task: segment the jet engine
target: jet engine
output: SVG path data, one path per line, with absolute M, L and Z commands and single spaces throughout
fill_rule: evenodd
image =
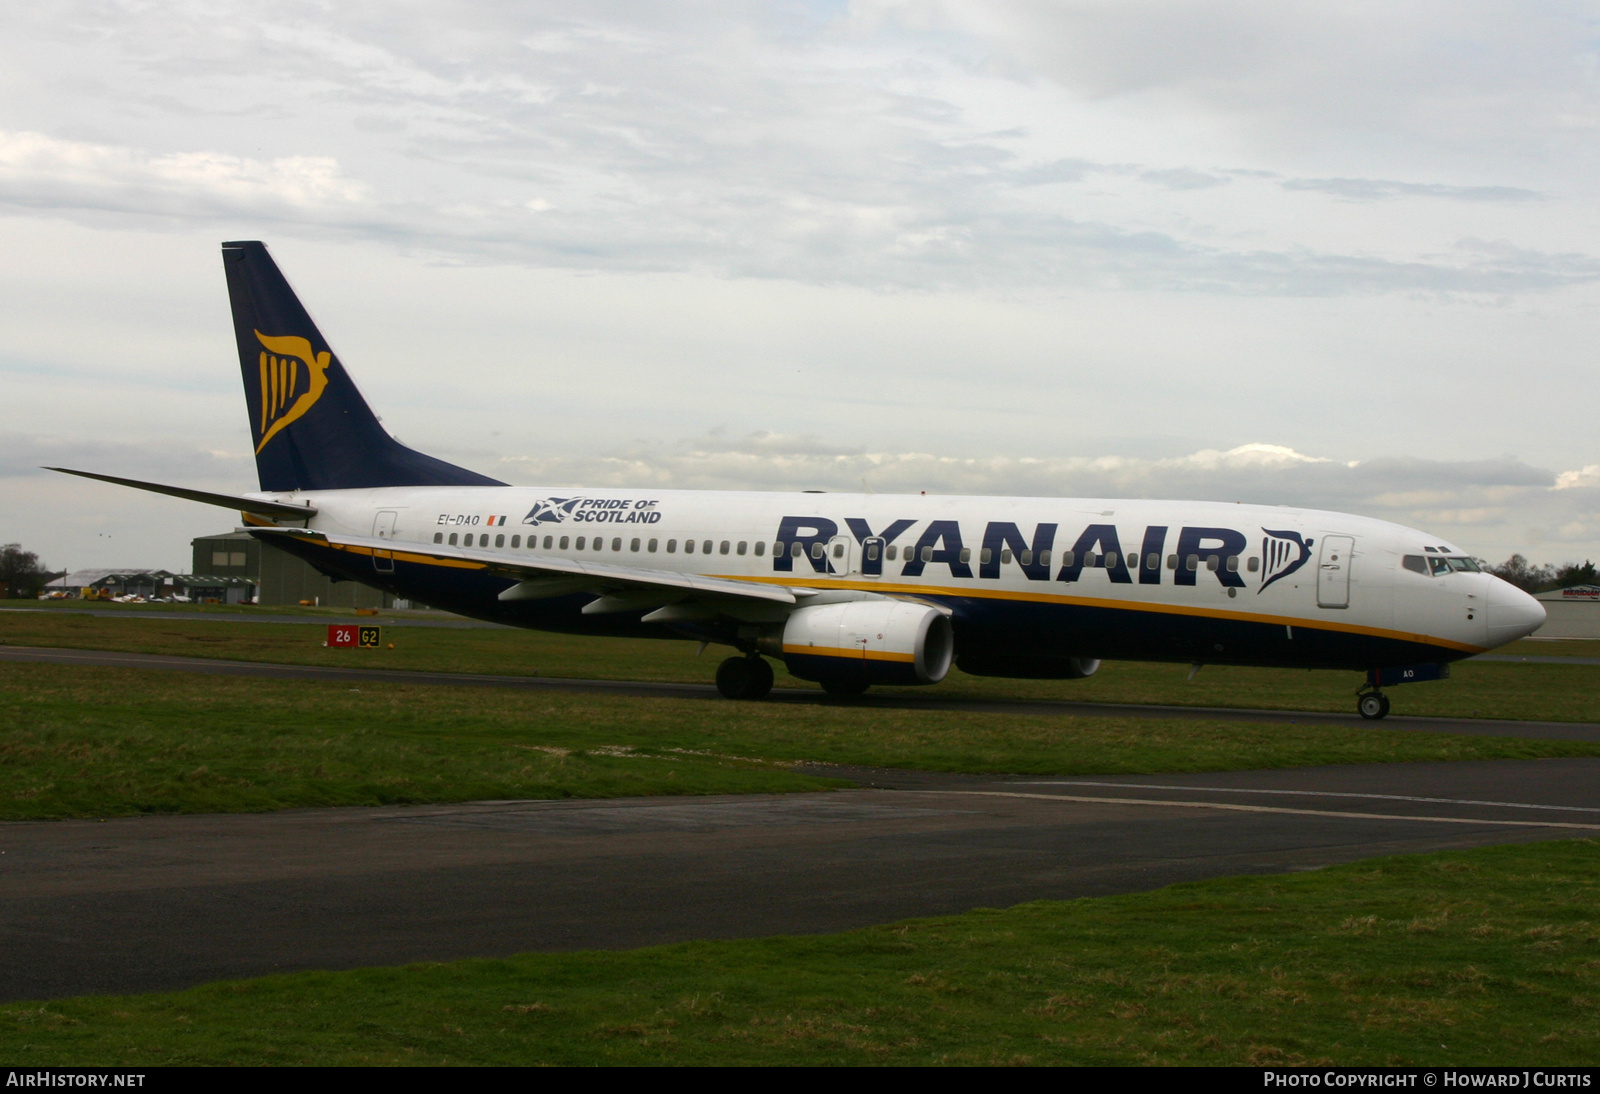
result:
M 762 651 L 783 658 L 790 672 L 800 678 L 831 684 L 865 686 L 873 684 L 922 685 L 939 683 L 946 675 L 953 660 L 953 632 L 949 619 L 939 611 L 922 604 L 891 600 L 865 600 L 798 608 L 789 615 L 780 632 L 776 627 L 762 639 Z

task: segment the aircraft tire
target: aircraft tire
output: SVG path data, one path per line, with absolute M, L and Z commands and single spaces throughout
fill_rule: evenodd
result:
M 1390 712 L 1390 702 L 1387 696 L 1375 692 L 1362 695 L 1358 699 L 1358 712 L 1363 719 L 1372 720 L 1381 720 Z
M 723 696 L 730 699 L 760 699 L 769 694 L 773 686 L 774 676 L 771 666 L 761 658 L 737 656 L 726 659 L 719 665 L 716 675 L 716 686 Z
M 868 682 L 856 679 L 842 678 L 833 678 L 820 681 L 822 689 L 829 695 L 839 697 L 854 697 L 864 694 L 870 686 Z
M 750 672 L 750 681 L 743 698 L 755 700 L 766 698 L 772 690 L 775 678 L 773 669 L 770 663 L 759 657 L 746 658 Z

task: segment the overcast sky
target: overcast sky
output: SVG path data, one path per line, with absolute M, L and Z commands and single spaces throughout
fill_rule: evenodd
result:
M 1351 3 L 933 0 L 791 3 L 48 3 L 0 10 L 0 542 L 19 540 L 54 566 L 187 567 L 189 538 L 233 526 L 227 513 L 40 472 L 49 463 L 239 492 L 257 487 L 217 242 L 263 238 L 385 423 L 408 444 L 514 483 L 1184 497 L 1322 506 L 1398 520 L 1496 561 L 1518 550 L 1541 562 L 1600 558 L 1600 461 L 1594 384 L 1600 339 L 1600 3 Z

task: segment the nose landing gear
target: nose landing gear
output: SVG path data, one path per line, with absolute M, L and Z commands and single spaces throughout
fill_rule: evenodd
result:
M 716 687 L 725 698 L 755 700 L 764 698 L 771 692 L 774 682 L 773 668 L 761 657 L 753 655 L 730 657 L 720 664 L 716 673 Z
M 1363 719 L 1372 720 L 1379 720 L 1385 717 L 1390 711 L 1390 699 L 1379 691 L 1374 690 L 1358 693 L 1357 711 Z

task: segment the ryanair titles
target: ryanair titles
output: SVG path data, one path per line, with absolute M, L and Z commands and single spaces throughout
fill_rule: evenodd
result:
M 1091 523 L 1069 541 L 1057 523 L 1039 523 L 1026 532 L 1014 522 L 987 522 L 975 543 L 965 537 L 961 521 L 931 520 L 913 538 L 907 534 L 920 523 L 912 519 L 893 520 L 875 531 L 864 518 L 845 518 L 845 529 L 828 517 L 782 517 L 775 539 L 772 560 L 774 572 L 791 573 L 808 566 L 816 573 L 839 573 L 840 540 L 851 540 L 863 575 L 883 575 L 886 564 L 894 564 L 900 577 L 922 577 L 929 567 L 947 567 L 952 578 L 999 579 L 1004 565 L 1014 565 L 1030 581 L 1078 581 L 1085 569 L 1100 569 L 1112 583 L 1162 584 L 1165 569 L 1175 585 L 1195 585 L 1204 570 L 1231 591 L 1246 587 L 1246 574 L 1259 574 L 1258 592 L 1301 569 L 1312 557 L 1313 541 L 1293 531 L 1261 529 L 1260 554 L 1245 557 L 1252 537 L 1235 529 L 1223 527 L 1150 525 L 1124 546 L 1121 531 L 1113 524 Z

